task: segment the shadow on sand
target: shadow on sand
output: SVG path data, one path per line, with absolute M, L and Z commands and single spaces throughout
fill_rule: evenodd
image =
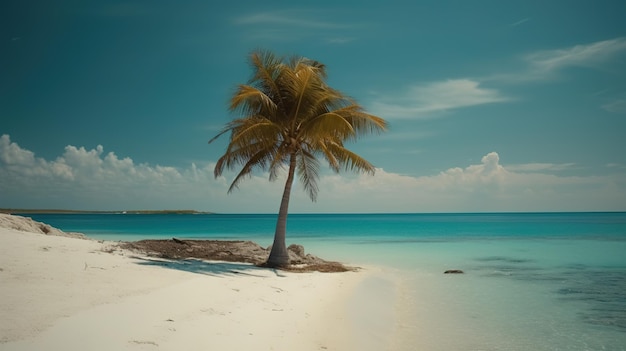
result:
M 226 276 L 230 276 L 241 275 L 258 277 L 262 278 L 268 276 L 262 272 L 272 272 L 278 276 L 283 277 L 283 275 L 277 270 L 258 267 L 252 264 L 232 262 L 206 261 L 195 259 L 168 260 L 134 256 L 133 258 L 140 261 L 136 264 L 147 266 L 156 266 L 188 272 L 221 277 Z

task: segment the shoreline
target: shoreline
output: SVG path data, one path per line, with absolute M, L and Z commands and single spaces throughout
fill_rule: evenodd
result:
M 393 330 L 381 329 L 375 324 L 362 325 L 363 320 L 392 322 L 395 299 L 386 295 L 394 288 L 388 278 L 385 284 L 367 284 L 372 279 L 384 279 L 383 273 L 374 268 L 363 269 L 358 272 L 332 273 L 296 273 L 259 268 L 249 264 L 231 262 L 158 260 L 150 257 L 137 257 L 109 242 L 0 228 L 0 290 L 3 297 L 0 302 L 0 350 L 56 349 L 125 350 L 232 349 L 256 348 L 282 350 L 338 350 L 363 349 L 363 340 L 371 340 L 365 349 L 373 350 L 386 349 L 393 336 Z M 385 303 L 381 304 L 380 296 L 386 296 Z

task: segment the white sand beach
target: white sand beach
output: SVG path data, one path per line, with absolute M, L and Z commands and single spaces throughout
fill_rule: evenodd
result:
M 312 350 L 383 350 L 389 347 L 394 331 L 394 284 L 375 268 L 345 273 L 292 273 L 258 268 L 248 264 L 194 261 L 160 261 L 121 250 L 112 243 L 78 238 L 61 232 L 21 217 L 0 214 L 0 350 Z

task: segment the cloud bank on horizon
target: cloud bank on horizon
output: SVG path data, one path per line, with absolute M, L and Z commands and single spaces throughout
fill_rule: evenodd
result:
M 228 196 L 227 189 L 234 174 L 213 179 L 213 162 L 200 165 L 193 163 L 184 168 L 136 163 L 129 157 L 120 158 L 113 152 L 106 152 L 100 144 L 94 150 L 68 145 L 60 156 L 52 160 L 43 159 L 11 140 L 9 135 L 1 135 L 0 143 L 0 207 L 28 208 L 35 204 L 40 208 L 88 209 L 97 210 L 150 209 L 194 209 L 225 213 L 273 213 L 277 211 L 284 179 L 269 183 L 267 174 L 256 174 L 242 184 L 238 190 Z M 291 204 L 292 212 L 364 212 L 491 212 L 514 211 L 618 211 L 626 209 L 626 199 L 622 194 L 626 193 L 626 170 L 618 165 L 606 165 L 615 169 L 614 175 L 592 176 L 567 176 L 560 173 L 577 166 L 573 164 L 526 164 L 503 166 L 498 152 L 490 152 L 483 156 L 479 164 L 451 167 L 436 174 L 414 177 L 377 169 L 376 175 L 326 173 L 321 176 L 318 202 L 312 203 L 296 184 Z

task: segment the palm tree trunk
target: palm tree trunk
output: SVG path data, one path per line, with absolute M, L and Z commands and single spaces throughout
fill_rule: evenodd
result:
M 278 216 L 272 248 L 266 264 L 269 267 L 285 267 L 289 266 L 289 258 L 286 243 L 286 231 L 289 203 L 291 190 L 294 179 L 296 164 L 296 154 L 292 153 L 290 157 L 290 161 L 287 180 L 285 185 Z

